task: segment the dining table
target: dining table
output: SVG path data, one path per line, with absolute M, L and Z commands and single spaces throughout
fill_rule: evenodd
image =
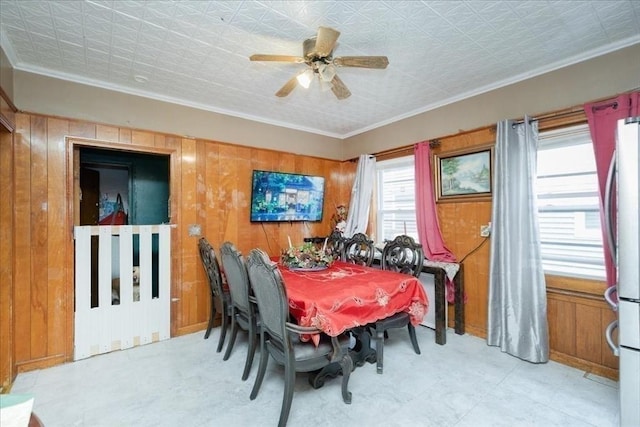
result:
M 413 325 L 419 325 L 429 308 L 429 302 L 421 282 L 411 275 L 354 264 L 336 260 L 331 265 L 318 268 L 297 269 L 277 264 L 282 275 L 289 302 L 289 311 L 299 325 L 315 327 L 331 337 L 335 337 L 346 332 L 351 332 L 356 339 L 356 345 L 350 353 L 355 366 L 361 366 L 366 362 L 375 363 L 375 351 L 370 346 L 370 335 L 366 326 L 399 312 L 407 312 Z M 317 344 L 319 335 L 300 338 L 312 340 Z

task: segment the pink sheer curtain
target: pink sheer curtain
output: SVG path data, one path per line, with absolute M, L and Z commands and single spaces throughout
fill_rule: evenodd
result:
M 599 186 L 601 222 L 603 231 L 603 239 L 607 284 L 612 287 L 616 282 L 616 273 L 613 260 L 610 253 L 604 218 L 604 194 L 608 171 L 615 148 L 615 133 L 618 119 L 640 115 L 640 91 L 620 95 L 616 98 L 598 102 L 585 104 L 584 108 L 587 118 L 594 148 Z
M 418 234 L 426 256 L 428 260 L 446 262 L 456 262 L 456 258 L 445 245 L 441 234 L 433 191 L 431 166 L 430 159 L 430 149 L 428 140 L 416 144 L 414 149 L 415 159 L 416 217 Z

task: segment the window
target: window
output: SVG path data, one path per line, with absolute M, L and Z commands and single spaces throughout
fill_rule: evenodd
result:
M 537 166 L 537 195 L 542 258 L 544 273 L 601 280 L 605 278 L 604 257 L 600 221 L 598 187 L 595 159 L 589 131 L 587 124 L 540 133 Z
M 418 237 L 415 210 L 415 183 L 414 156 L 410 156 L 395 159 L 377 162 L 377 222 L 376 233 L 378 241 L 391 240 L 398 235 L 405 234 L 410 236 L 419 241 Z

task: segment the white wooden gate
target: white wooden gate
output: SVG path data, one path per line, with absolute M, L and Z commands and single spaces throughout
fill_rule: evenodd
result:
M 130 225 L 128 226 L 76 226 L 74 230 L 75 246 L 75 317 L 74 360 L 78 360 L 99 354 L 162 340 L 170 338 L 170 225 Z M 91 236 L 98 236 L 98 306 L 91 308 Z M 139 235 L 139 298 L 134 298 L 133 269 L 133 235 Z M 158 295 L 154 298 L 152 294 L 152 238 L 154 234 L 158 234 L 158 255 L 157 259 L 158 283 Z M 112 304 L 112 295 L 114 274 L 118 274 L 120 300 L 119 304 Z

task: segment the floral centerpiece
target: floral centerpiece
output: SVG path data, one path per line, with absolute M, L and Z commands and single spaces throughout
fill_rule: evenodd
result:
M 346 222 L 348 214 L 348 208 L 344 205 L 336 206 L 336 210 L 331 217 L 332 231 L 336 230 L 343 233 L 346 227 Z
M 318 246 L 310 242 L 308 242 L 298 247 L 294 246 L 291 246 L 283 251 L 280 260 L 281 264 L 291 269 L 321 269 L 326 268 L 332 264 L 334 260 L 333 254 L 326 249 L 326 245 L 323 245 L 323 248 L 318 248 Z

